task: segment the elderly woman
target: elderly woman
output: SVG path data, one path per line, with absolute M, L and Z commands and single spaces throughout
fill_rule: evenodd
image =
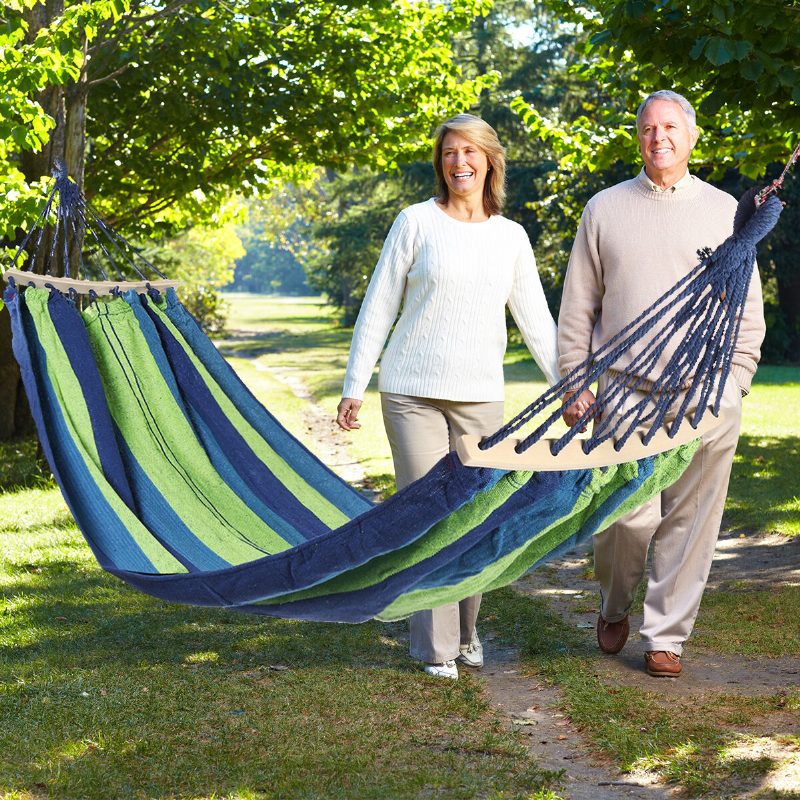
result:
M 491 434 L 503 424 L 503 361 L 507 340 L 505 309 L 507 304 L 534 358 L 551 384 L 558 380 L 556 327 L 546 302 L 526 230 L 500 215 L 505 194 L 505 153 L 493 128 L 476 116 L 461 114 L 443 123 L 436 132 L 433 159 L 439 195 L 400 211 L 388 235 L 356 322 L 337 419 L 338 426 L 349 431 L 361 426 L 357 419 L 365 391 L 390 330 L 397 321 L 381 361 L 379 384 L 384 422 L 391 447 L 398 490 L 421 477 L 454 446 L 459 434 Z M 483 666 L 482 647 L 475 628 L 481 598 L 479 594 L 452 604 L 413 614 L 410 619 L 410 654 L 424 663 L 425 673 L 458 679 L 456 660 L 473 667 Z

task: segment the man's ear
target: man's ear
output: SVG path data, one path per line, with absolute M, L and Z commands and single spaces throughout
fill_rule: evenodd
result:
M 693 149 L 698 140 L 700 131 L 696 126 L 691 129 L 691 145 Z

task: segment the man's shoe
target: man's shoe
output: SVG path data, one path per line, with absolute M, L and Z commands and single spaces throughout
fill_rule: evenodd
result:
M 606 622 L 601 613 L 598 617 L 597 628 L 597 639 L 599 647 L 604 653 L 611 654 L 616 654 L 622 649 L 627 641 L 629 633 L 629 618 L 627 614 L 622 620 L 615 622 Z
M 474 631 L 469 645 L 461 645 L 458 660 L 470 667 L 477 668 L 482 667 L 484 663 L 483 652 L 483 648 L 478 636 L 477 631 Z
M 652 676 L 657 677 L 677 677 L 681 674 L 682 668 L 679 655 L 669 651 L 647 651 L 645 654 L 645 661 L 647 673 Z
M 443 663 L 435 664 L 428 663 L 423 667 L 423 671 L 427 674 L 436 677 L 445 677 L 457 680 L 459 676 L 457 667 L 454 660 L 450 660 Z

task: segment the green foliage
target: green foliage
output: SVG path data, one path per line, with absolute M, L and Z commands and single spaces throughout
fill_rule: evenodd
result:
M 762 175 L 769 163 L 786 160 L 800 128 L 800 75 L 796 67 L 800 56 L 800 2 L 766 3 L 743 0 L 702 0 L 689 4 L 675 0 L 598 0 L 587 4 L 566 0 L 548 0 L 547 6 L 582 31 L 586 60 L 573 68 L 583 82 L 598 89 L 595 102 L 587 103 L 583 112 L 564 120 L 542 114 L 517 100 L 515 106 L 535 133 L 547 138 L 569 163 L 581 163 L 592 169 L 605 169 L 619 159 L 630 160 L 633 135 L 633 114 L 643 96 L 654 89 L 670 88 L 687 95 L 698 108 L 698 121 L 704 131 L 695 154 L 700 161 L 719 170 L 732 164 L 751 179 Z
M 229 290 L 268 294 L 299 295 L 309 294 L 310 290 L 301 264 L 290 251 L 280 246 L 276 246 L 266 229 L 267 221 L 264 215 L 270 204 L 262 204 L 254 198 L 247 203 L 248 219 L 238 230 L 246 254 L 236 260 L 233 281 L 225 288 Z
M 528 136 L 507 104 L 517 95 L 544 108 L 557 106 L 562 97 L 557 65 L 570 53 L 571 37 L 533 1 L 499 0 L 488 14 L 475 18 L 455 42 L 455 61 L 467 77 L 479 80 L 498 75 L 497 83 L 483 89 L 472 110 L 493 125 L 507 150 L 507 173 L 508 195 L 505 214 L 524 226 L 534 244 L 551 308 L 557 309 L 561 265 L 550 250 L 536 244 L 543 229 L 541 215 L 532 205 L 544 193 L 553 161 L 546 146 Z M 289 249 L 305 267 L 311 285 L 324 293 L 340 311 L 344 324 L 353 324 L 389 227 L 399 211 L 406 205 L 428 199 L 435 191 L 429 144 L 422 158 L 390 171 L 361 170 L 321 175 L 310 187 L 288 187 L 269 198 L 267 215 L 274 223 L 271 228 L 274 239 Z
M 46 194 L 44 182 L 27 182 L 20 168 L 20 156 L 23 151 L 40 150 L 50 138 L 55 122 L 33 98 L 46 87 L 63 86 L 78 80 L 83 62 L 82 37 L 91 34 L 106 20 L 118 19 L 127 9 L 129 3 L 118 0 L 98 0 L 91 2 L 67 4 L 64 13 L 56 22 L 33 37 L 28 35 L 29 26 L 24 14 L 36 5 L 35 0 L 19 0 L 0 4 L 0 85 L 4 88 L 0 95 L 0 187 L 0 237 L 13 237 L 17 228 L 26 228 L 36 216 Z
M 98 76 L 91 98 L 88 130 L 92 138 L 91 187 L 113 208 L 129 209 L 123 220 L 159 220 L 166 226 L 184 223 L 186 215 L 202 218 L 232 187 L 247 193 L 268 189 L 275 177 L 299 177 L 309 165 L 346 167 L 356 163 L 385 167 L 420 151 L 434 119 L 470 103 L 486 81 L 464 81 L 451 60 L 451 34 L 487 8 L 487 0 L 458 0 L 454 2 L 330 2 L 326 0 L 237 0 L 221 3 L 197 0 L 150 26 L 112 28 L 95 49 L 89 74 Z M 105 75 L 114 75 L 114 81 L 99 82 Z
M 196 226 L 176 236 L 158 243 L 151 242 L 142 248 L 142 254 L 165 275 L 182 283 L 177 292 L 181 300 L 205 332 L 212 335 L 221 333 L 224 328 L 227 308 L 217 291 L 230 283 L 233 277 L 236 260 L 245 256 L 245 251 L 236 231 L 235 218 L 217 227 Z
M 420 150 L 434 121 L 440 116 L 468 105 L 491 79 L 464 80 L 451 58 L 451 34 L 488 9 L 490 0 L 458 0 L 445 4 L 429 0 L 408 3 L 312 0 L 234 0 L 222 4 L 208 0 L 155 4 L 141 0 L 104 0 L 67 4 L 64 14 L 40 31 L 33 42 L 23 42 L 27 24 L 20 11 L 35 4 L 29 0 L 2 4 L 3 25 L 0 29 L 0 80 L 5 88 L 0 106 L 0 179 L 13 196 L 0 199 L 0 231 L 11 237 L 16 227 L 28 227 L 35 204 L 20 166 L 20 152 L 40 149 L 52 132 L 53 122 L 31 98 L 49 87 L 72 85 L 81 77 L 80 91 L 88 91 L 87 194 L 111 222 L 141 235 L 156 225 L 163 234 L 208 221 L 233 189 L 253 192 L 267 188 L 276 177 L 307 175 L 308 166 L 366 164 L 384 168 Z M 84 38 L 89 39 L 88 60 L 83 59 Z

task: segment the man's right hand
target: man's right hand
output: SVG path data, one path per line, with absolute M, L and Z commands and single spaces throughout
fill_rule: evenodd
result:
M 348 431 L 361 428 L 361 424 L 357 421 L 358 413 L 362 405 L 362 401 L 352 398 L 343 397 L 338 405 L 337 412 L 336 422 L 341 429 Z
M 562 416 L 565 423 L 570 427 L 574 427 L 583 415 L 595 401 L 595 397 L 591 390 L 585 389 L 579 395 L 572 391 L 565 392 Z M 581 433 L 587 429 L 585 425 L 581 429 Z

